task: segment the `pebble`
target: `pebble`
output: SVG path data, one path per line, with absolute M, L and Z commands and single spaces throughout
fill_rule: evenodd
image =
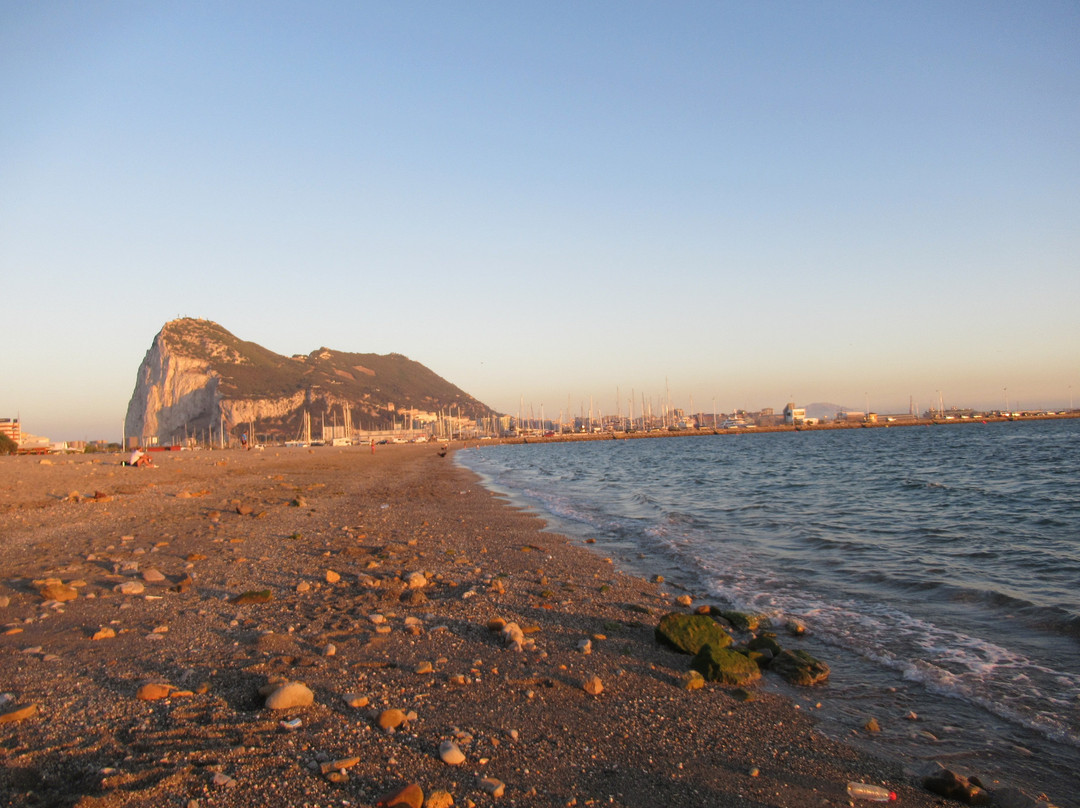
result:
M 434 667 L 430 661 L 422 661 L 416 665 L 415 673 L 420 674 L 430 674 L 434 672 Z
M 585 681 L 582 686 L 585 691 L 591 695 L 596 696 L 600 694 L 603 690 L 602 682 L 598 676 L 592 676 Z
M 333 570 L 327 570 L 325 576 L 327 583 L 333 584 L 338 583 L 341 579 L 340 574 Z
M 415 783 L 410 783 L 383 796 L 376 803 L 377 808 L 394 808 L 398 806 L 406 808 L 423 808 L 424 801 L 423 792 L 420 786 Z
M 705 681 L 703 675 L 699 672 L 695 670 L 689 670 L 680 677 L 680 685 L 684 690 L 691 691 L 702 689 L 705 685 Z
M 0 715 L 0 724 L 12 723 L 24 720 L 38 713 L 38 708 L 36 704 L 27 704 L 29 705 L 18 706 Z
M 343 696 L 344 701 L 349 707 L 356 708 L 361 708 L 367 706 L 369 702 L 368 697 L 357 693 L 348 693 Z
M 149 701 L 167 698 L 175 688 L 169 684 L 157 683 L 145 683 L 137 690 L 136 697 L 138 700 Z
M 123 595 L 137 595 L 142 594 L 145 590 L 143 583 L 136 581 L 130 581 L 119 585 L 114 589 Z
M 148 583 L 160 583 L 165 581 L 166 579 L 165 575 L 155 568 L 150 568 L 143 572 L 142 576 L 144 581 Z
M 236 781 L 231 777 L 222 773 L 218 772 L 213 775 L 212 781 L 213 785 L 218 787 L 231 788 L 236 786 Z
M 459 765 L 465 762 L 466 758 L 464 754 L 455 742 L 451 740 L 445 740 L 440 744 L 439 751 L 439 755 L 442 761 L 448 765 Z
M 422 572 L 414 571 L 406 574 L 404 581 L 410 589 L 420 589 L 426 587 L 429 583 L 427 578 Z
M 501 781 L 492 777 L 483 777 L 478 782 L 479 788 L 492 796 L 496 798 L 501 797 L 505 791 L 505 784 Z
M 268 709 L 281 710 L 312 705 L 314 698 L 314 694 L 307 686 L 299 682 L 289 682 L 279 687 L 270 694 L 266 699 L 265 705 Z
M 41 596 L 47 601 L 52 601 L 65 602 L 73 600 L 78 597 L 78 592 L 74 587 L 68 586 L 61 583 L 51 583 L 42 587 L 40 591 Z
M 377 717 L 376 722 L 381 729 L 388 730 L 395 729 L 407 721 L 407 717 L 403 711 L 395 708 L 392 708 L 381 711 Z
M 682 606 L 686 607 L 690 607 L 693 601 L 691 596 L 683 594 L 676 599 L 676 603 Z
M 320 769 L 322 774 L 326 775 L 332 772 L 339 772 L 354 767 L 360 763 L 360 757 L 351 757 L 327 762 L 321 764 Z
M 583 654 L 587 655 L 592 653 L 592 645 L 591 640 L 587 639 L 583 639 L 578 642 L 577 646 L 577 650 Z
M 452 808 L 454 801 L 452 795 L 448 792 L 444 790 L 435 790 L 429 794 L 428 798 L 425 800 L 423 808 Z

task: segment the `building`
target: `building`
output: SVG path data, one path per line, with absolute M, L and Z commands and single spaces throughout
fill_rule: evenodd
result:
M 18 446 L 22 444 L 22 438 L 21 427 L 19 418 L 0 418 L 0 433 L 8 437 Z
M 784 423 L 787 425 L 802 425 L 806 420 L 806 408 L 796 408 L 793 402 L 789 402 L 784 409 Z
M 843 410 L 836 413 L 835 420 L 840 423 L 863 422 L 867 420 L 867 413 L 860 411 Z

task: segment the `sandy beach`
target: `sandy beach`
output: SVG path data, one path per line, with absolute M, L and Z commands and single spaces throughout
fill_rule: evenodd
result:
M 371 806 L 404 788 L 400 804 L 457 805 L 572 806 L 847 806 L 847 781 L 887 784 L 908 807 L 944 804 L 894 764 L 870 758 L 815 731 L 813 687 L 797 703 L 757 687 L 751 700 L 715 683 L 693 691 L 681 686 L 690 658 L 658 644 L 653 630 L 663 613 L 693 610 L 659 585 L 623 573 L 587 546 L 574 544 L 488 491 L 430 444 L 399 446 L 154 453 L 155 468 L 123 468 L 117 455 L 0 458 L 0 693 L 0 804 L 37 806 Z M 297 707 L 267 705 L 272 692 L 300 695 Z M 497 629 L 503 621 L 520 626 L 519 651 Z

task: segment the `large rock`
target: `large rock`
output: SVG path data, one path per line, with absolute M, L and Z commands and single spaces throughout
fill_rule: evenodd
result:
M 217 443 L 223 426 L 238 436 L 241 425 L 256 424 L 259 434 L 268 429 L 280 435 L 297 436 L 308 415 L 313 422 L 320 416 L 348 412 L 378 426 L 389 426 L 395 400 L 425 401 L 433 413 L 453 403 L 471 417 L 494 415 L 492 410 L 426 367 L 399 354 L 380 355 L 350 353 L 321 348 L 306 355 L 285 356 L 240 339 L 216 323 L 184 317 L 165 324 L 152 343 L 139 368 L 125 419 L 125 434 L 148 443 L 153 439 L 166 445 L 186 436 L 212 437 Z
M 683 653 L 696 655 L 706 644 L 718 649 L 725 648 L 732 643 L 732 637 L 708 615 L 688 614 L 673 612 L 663 616 L 655 630 L 655 636 L 657 640 Z
M 944 797 L 970 805 L 979 806 L 990 805 L 991 799 L 989 795 L 977 782 L 948 770 L 944 770 L 937 774 L 924 778 L 923 785 L 927 790 Z
M 739 686 L 751 683 L 761 678 L 761 673 L 757 664 L 745 655 L 726 648 L 717 648 L 710 645 L 706 645 L 700 649 L 691 662 L 691 668 L 699 672 L 706 680 L 719 682 L 726 685 Z
M 803 650 L 784 650 L 769 663 L 769 670 L 778 674 L 792 684 L 803 686 L 811 686 L 826 681 L 830 673 L 829 666 Z
M 726 620 L 736 629 L 742 631 L 756 631 L 761 627 L 763 620 L 762 616 L 745 612 L 730 610 L 720 610 L 719 615 Z
M 763 635 L 750 640 L 747 644 L 747 648 L 752 651 L 768 651 L 773 659 L 782 653 L 782 648 L 773 636 Z

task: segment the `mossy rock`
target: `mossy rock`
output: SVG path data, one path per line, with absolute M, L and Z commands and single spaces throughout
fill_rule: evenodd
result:
M 746 649 L 743 653 L 757 664 L 760 668 L 767 668 L 774 657 L 772 653 L 766 649 L 758 650 L 752 650 Z
M 695 654 L 705 645 L 711 645 L 717 648 L 725 648 L 733 642 L 732 637 L 708 615 L 692 615 L 676 612 L 663 615 L 655 630 L 656 640 L 684 653 Z
M 762 626 L 764 619 L 761 615 L 757 615 L 740 611 L 724 610 L 719 612 L 720 616 L 726 620 L 736 629 L 742 631 L 756 631 Z
M 803 686 L 810 686 L 824 682 L 828 679 L 830 672 L 829 666 L 803 650 L 784 650 L 772 660 L 769 666 L 769 670 L 778 674 L 792 684 Z
M 745 655 L 725 648 L 715 648 L 710 645 L 704 645 L 691 662 L 691 668 L 698 671 L 707 680 L 733 686 L 742 686 L 752 683 L 762 676 L 757 664 Z
M 752 651 L 769 650 L 773 657 L 779 656 L 783 649 L 773 636 L 763 635 L 750 640 L 747 644 L 747 648 Z

